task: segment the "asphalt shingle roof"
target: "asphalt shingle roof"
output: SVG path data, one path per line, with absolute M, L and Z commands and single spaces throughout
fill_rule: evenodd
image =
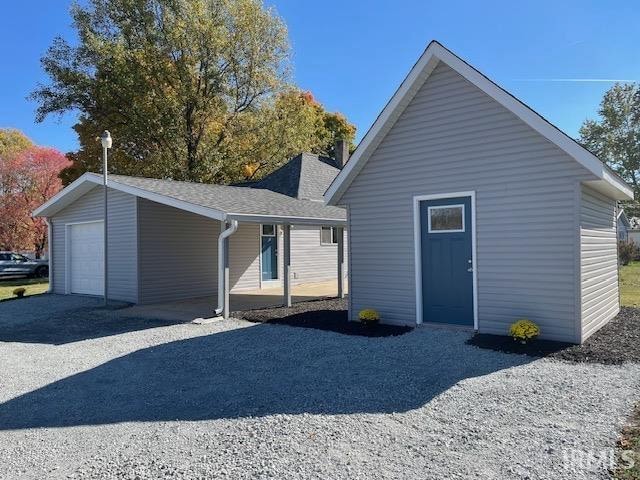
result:
M 302 153 L 292 159 L 285 165 L 257 182 L 246 184 L 246 187 L 270 190 L 293 198 L 323 202 L 323 195 L 340 171 L 336 166 L 333 159 L 308 153 Z
M 250 187 L 218 185 L 114 175 L 109 175 L 110 181 L 155 193 L 203 207 L 211 208 L 225 213 L 229 215 L 266 215 L 276 217 L 296 217 L 300 218 L 334 220 L 342 221 L 346 219 L 346 214 L 344 209 L 338 207 L 328 206 L 321 202 L 296 198 L 264 188 L 257 188 L 255 184 Z

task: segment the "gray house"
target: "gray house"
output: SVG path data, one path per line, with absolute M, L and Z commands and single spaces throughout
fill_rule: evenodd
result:
M 350 280 L 349 310 L 351 319 L 363 308 L 376 308 L 387 323 L 404 324 L 429 323 L 462 325 L 485 333 L 506 334 L 511 323 L 524 316 L 540 324 L 544 338 L 581 343 L 616 315 L 619 309 L 616 233 L 616 201 L 634 198 L 631 188 L 591 153 L 436 41 L 431 43 L 388 103 L 325 195 L 327 205 L 347 207 L 348 213 Z
M 625 241 L 625 242 L 629 240 L 629 231 L 631 228 L 631 226 L 627 216 L 623 209 L 620 209 L 617 215 L 617 236 L 619 241 Z
M 343 208 L 325 206 L 321 196 L 336 175 L 348 153 L 345 144 L 340 143 L 336 160 L 302 153 L 261 181 L 239 186 L 215 185 L 111 175 L 108 181 L 108 274 L 107 289 L 109 298 L 142 304 L 218 295 L 218 305 L 212 305 L 212 312 L 228 314 L 229 292 L 255 291 L 281 285 L 284 290 L 283 303 L 291 304 L 291 285 L 337 279 L 339 296 L 344 296 L 343 281 L 345 277 L 343 232 L 347 214 Z M 104 276 L 104 243 L 103 180 L 101 175 L 86 173 L 34 212 L 36 216 L 46 217 L 50 230 L 49 240 L 51 291 L 61 294 L 103 295 L 105 291 Z

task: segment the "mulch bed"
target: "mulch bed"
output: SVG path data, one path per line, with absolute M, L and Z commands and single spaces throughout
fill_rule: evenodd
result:
M 329 298 L 297 303 L 290 307 L 275 307 L 263 309 L 233 312 L 234 317 L 257 323 L 268 323 L 323 330 L 349 335 L 372 337 L 384 337 L 401 335 L 412 330 L 412 327 L 387 325 L 364 326 L 359 322 L 349 322 L 347 314 L 347 302 L 343 299 Z
M 527 345 L 523 345 L 508 337 L 493 335 L 477 334 L 466 343 L 479 347 L 507 353 L 513 353 L 524 354 L 535 357 L 550 357 L 580 363 L 595 363 L 617 365 L 627 362 L 640 362 L 640 309 L 624 307 L 618 316 L 589 338 L 581 345 L 577 345 L 541 340 L 537 340 Z

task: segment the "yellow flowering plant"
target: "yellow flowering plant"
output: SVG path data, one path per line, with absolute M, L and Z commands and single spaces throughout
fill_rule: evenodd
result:
M 20 287 L 15 289 L 14 288 L 13 293 L 14 295 L 20 298 L 23 297 L 26 291 L 27 290 L 23 287 Z
M 359 312 L 359 319 L 362 323 L 367 324 L 374 324 L 379 322 L 380 318 L 379 314 L 376 310 L 372 309 L 364 309 Z
M 526 319 L 520 319 L 512 324 L 510 328 L 510 334 L 516 341 L 520 341 L 522 343 L 526 343 L 531 340 L 536 338 L 540 333 L 540 329 L 537 324 L 530 320 Z

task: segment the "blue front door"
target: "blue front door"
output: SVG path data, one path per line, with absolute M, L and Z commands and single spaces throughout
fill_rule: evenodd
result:
M 473 276 L 471 202 L 470 196 L 422 201 L 420 205 L 422 288 L 423 322 L 452 324 L 474 326 L 473 295 Z
M 277 250 L 278 246 L 277 237 L 277 229 L 275 225 L 261 225 L 261 273 L 262 281 L 276 280 L 278 278 L 277 259 Z

